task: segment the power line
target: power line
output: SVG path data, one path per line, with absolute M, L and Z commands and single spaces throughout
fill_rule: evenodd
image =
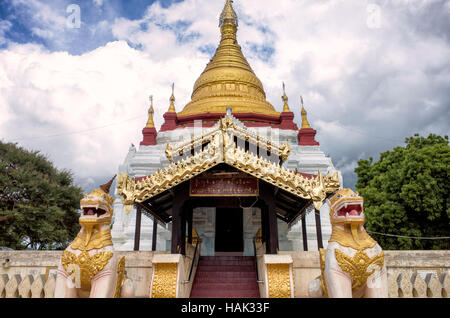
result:
M 367 230 L 368 233 L 376 234 L 386 236 L 404 238 L 416 239 L 433 240 L 443 240 L 450 239 L 450 237 L 420 237 L 408 236 L 389 234 L 382 233 L 370 231 Z
M 404 142 L 404 140 L 397 139 L 393 139 L 370 134 L 356 129 L 345 127 L 347 126 L 342 125 L 338 122 L 334 121 L 332 123 L 338 126 L 343 129 L 363 135 L 373 138 L 390 141 L 398 143 L 397 142 L 405 143 Z M 313 120 L 317 119 L 317 117 L 315 116 L 311 116 Z M 309 113 L 308 116 L 310 116 Z
M 138 117 L 129 118 L 119 122 L 111 123 L 106 125 L 95 127 L 88 129 L 77 131 L 64 133 L 60 133 L 56 134 L 43 136 L 29 137 L 25 137 L 21 138 L 13 139 L 13 141 L 26 140 L 38 139 L 45 138 L 50 138 L 55 137 L 66 136 L 80 134 L 93 131 L 98 130 L 112 126 L 123 124 L 123 123 L 131 121 L 138 119 L 142 119 L 143 117 L 142 116 L 138 116 Z

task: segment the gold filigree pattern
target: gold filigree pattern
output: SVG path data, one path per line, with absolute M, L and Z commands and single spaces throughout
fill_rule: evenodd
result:
M 102 270 L 113 256 L 113 252 L 104 252 L 96 253 L 91 257 L 88 252 L 84 251 L 77 256 L 69 251 L 64 251 L 61 261 L 64 268 L 67 273 L 68 266 L 71 264 L 78 266 L 80 270 L 81 282 L 81 288 L 84 290 L 89 290 L 91 286 L 91 282 L 92 278 Z M 73 271 L 68 273 L 69 275 L 73 275 Z
M 323 295 L 324 295 L 327 297 L 329 297 L 328 285 L 327 284 L 325 273 L 325 260 L 326 250 L 322 248 L 320 248 L 319 251 L 320 258 L 320 262 L 321 276 L 317 277 L 320 279 L 320 283 L 322 290 Z
M 121 196 L 122 201 L 124 205 L 125 210 L 128 214 L 131 210 L 134 202 L 134 198 L 135 194 L 134 194 L 136 183 L 134 179 L 128 177 L 128 175 L 119 174 L 118 176 L 118 180 L 116 186 L 117 189 Z
M 108 230 L 94 232 L 91 237 L 87 234 L 86 230 L 80 231 L 74 240 L 71 244 L 70 247 L 75 250 L 89 251 L 93 249 L 99 249 L 108 246 L 112 246 L 113 244 L 111 236 L 111 232 L 109 228 Z
M 182 142 L 166 147 L 166 156 L 172 163 L 172 159 L 185 153 L 191 153 L 191 150 L 201 145 L 211 141 L 212 137 L 219 131 L 226 132 L 242 140 L 247 141 L 250 143 L 268 151 L 277 156 L 283 157 L 282 158 L 283 163 L 287 159 L 290 154 L 291 149 L 289 143 L 281 145 L 269 139 L 259 135 L 252 131 L 247 129 L 243 124 L 239 124 L 239 121 L 231 115 L 228 115 L 223 118 L 213 127 L 204 131 L 203 133 L 197 136 L 193 136 L 191 140 Z
M 113 298 L 120 298 L 121 289 L 125 281 L 125 256 L 122 256 L 119 260 L 117 264 L 117 277 L 114 291 Z
M 372 275 L 376 270 L 372 267 L 378 266 L 380 270 L 384 267 L 384 255 L 383 251 L 377 255 L 372 258 L 368 257 L 364 251 L 357 251 L 355 255 L 351 257 L 347 255 L 343 252 L 337 249 L 336 248 L 335 253 L 337 262 L 343 271 L 349 273 L 352 279 L 352 292 L 357 290 L 366 284 L 368 277 Z M 372 269 L 369 271 L 369 267 Z
M 344 225 L 344 230 L 335 225 L 332 225 L 332 233 L 329 242 L 336 242 L 345 247 L 350 247 L 356 250 L 363 250 L 374 247 L 378 243 L 373 239 L 372 239 L 362 226 L 358 226 L 358 230 L 351 232 L 351 225 Z
M 290 269 L 290 264 L 267 264 L 268 289 L 269 291 L 268 298 L 291 298 L 291 292 Z
M 178 269 L 178 263 L 154 263 L 154 270 L 152 286 L 152 298 L 176 298 L 177 281 Z

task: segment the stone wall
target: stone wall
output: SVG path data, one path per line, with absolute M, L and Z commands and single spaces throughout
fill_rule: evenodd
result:
M 28 296 L 38 297 L 48 297 L 52 299 L 56 280 L 55 270 L 59 263 L 63 251 L 0 251 L 0 298 L 7 297 L 19 297 L 19 295 L 24 298 Z M 126 270 L 127 276 L 136 284 L 136 297 L 148 297 L 150 292 L 150 287 L 152 276 L 152 258 L 155 253 L 166 253 L 164 252 L 140 251 L 125 252 L 116 251 L 117 255 L 126 257 Z M 22 292 L 19 291 L 22 286 Z M 30 292 L 34 289 L 34 293 Z
M 389 297 L 393 298 L 400 297 L 447 297 L 450 290 L 450 251 L 389 251 L 384 251 L 388 273 L 389 293 Z M 307 297 L 309 282 L 320 275 L 319 255 L 318 251 L 298 252 L 284 252 L 280 251 L 279 254 L 290 254 L 293 258 L 295 293 L 295 297 Z
M 402 297 L 431 297 L 435 298 L 448 297 L 450 290 L 450 251 L 385 251 L 385 259 L 387 264 L 389 287 L 389 297 L 393 298 Z M 43 298 L 44 297 L 53 298 L 56 279 L 54 273 L 63 251 L 0 251 L 0 298 L 29 297 Z M 155 253 L 159 254 L 164 252 L 138 251 L 140 252 L 117 252 L 118 256 L 126 256 L 126 267 L 127 275 L 136 283 L 136 297 L 149 297 L 152 274 L 152 260 Z M 319 255 L 317 251 L 302 252 L 298 251 L 292 252 L 280 251 L 279 254 L 290 254 L 293 260 L 294 288 L 295 297 L 307 297 L 308 282 L 320 275 L 319 262 Z M 262 249 L 258 249 L 258 255 L 262 254 Z M 261 287 L 265 284 L 261 283 Z

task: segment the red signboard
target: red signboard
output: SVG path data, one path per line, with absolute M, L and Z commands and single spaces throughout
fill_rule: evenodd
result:
M 190 181 L 190 196 L 196 196 L 200 197 L 205 196 L 259 196 L 258 179 L 244 174 L 237 174 L 235 175 L 218 175 L 198 176 Z

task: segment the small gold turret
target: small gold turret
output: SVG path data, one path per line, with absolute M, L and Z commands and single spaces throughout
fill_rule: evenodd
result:
M 283 81 L 283 94 L 282 99 L 284 103 L 283 110 L 283 112 L 291 112 L 289 108 L 288 102 L 288 98 L 285 91 L 285 84 Z
M 311 128 L 311 127 L 307 119 L 307 113 L 304 107 L 303 99 L 301 95 L 301 100 L 302 108 L 301 112 L 302 120 L 302 124 L 301 128 Z
M 176 113 L 175 106 L 174 101 L 175 103 L 174 88 L 174 83 L 172 83 L 172 94 L 170 98 L 170 105 L 168 111 L 168 113 Z
M 145 128 L 155 128 L 154 122 L 153 119 L 154 110 L 153 105 L 153 95 L 151 95 L 150 98 L 150 103 L 151 103 L 150 107 L 148 111 L 148 120 Z

